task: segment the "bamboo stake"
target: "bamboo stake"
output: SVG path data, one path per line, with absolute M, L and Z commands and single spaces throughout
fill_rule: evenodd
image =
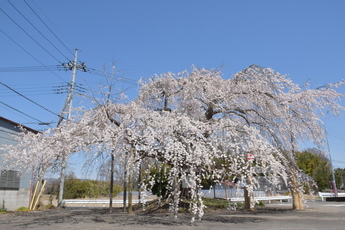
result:
M 32 210 L 32 207 L 35 199 L 36 193 L 40 182 L 39 179 L 36 183 L 35 189 L 33 194 L 31 200 L 30 204 L 29 209 Z
M 39 193 L 36 199 L 35 206 L 34 204 L 33 210 L 35 210 L 41 195 L 44 189 L 46 182 L 47 181 L 43 180 L 43 184 Z

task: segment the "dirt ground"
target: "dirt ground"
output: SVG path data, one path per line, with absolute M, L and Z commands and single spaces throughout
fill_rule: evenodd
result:
M 302 229 L 345 229 L 345 203 L 335 202 L 309 202 L 306 210 L 298 211 L 291 209 L 291 203 L 283 203 L 269 204 L 264 207 L 260 207 L 253 211 L 207 210 L 202 220 L 191 223 L 192 215 L 189 213 L 180 213 L 176 219 L 164 210 L 148 211 L 139 210 L 130 215 L 122 212 L 122 208 L 115 208 L 110 215 L 108 209 L 100 208 L 77 208 L 55 209 L 42 211 L 18 212 L 0 214 L 0 229 L 10 230 L 15 229 L 81 229 L 85 230 L 92 229 L 125 229 L 129 230 L 136 229 L 239 229 L 291 229 L 295 230 Z

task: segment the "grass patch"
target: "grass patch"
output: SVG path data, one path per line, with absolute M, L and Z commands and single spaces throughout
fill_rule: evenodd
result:
M 215 210 L 224 209 L 233 210 L 232 208 L 241 210 L 245 207 L 243 202 L 232 202 L 232 203 L 225 199 L 213 198 L 203 198 L 203 203 L 207 208 L 209 210 Z M 144 208 L 142 204 L 137 204 L 133 205 L 133 211 L 135 211 L 142 212 L 140 211 L 149 212 L 167 212 L 169 209 L 169 204 L 166 203 L 166 200 L 162 200 L 161 206 L 160 204 L 159 206 L 157 200 L 153 200 L 146 203 L 145 202 Z M 190 200 L 181 200 L 178 212 L 181 213 L 186 213 L 190 212 L 189 209 L 191 202 Z
M 20 207 L 15 211 L 31 211 L 26 207 Z
M 208 198 L 203 198 L 203 202 L 208 208 L 219 209 L 227 208 L 229 206 L 229 202 L 228 201 L 224 199 Z
M 8 211 L 5 209 L 0 209 L 0 213 L 6 213 Z
M 244 203 L 240 202 L 238 204 L 237 202 L 237 207 L 240 208 L 244 208 Z
M 209 198 L 203 198 L 203 202 L 205 206 L 206 205 L 208 209 L 215 209 L 213 210 L 220 209 L 226 209 L 233 210 L 234 207 L 234 210 L 239 209 L 243 209 L 244 207 L 244 203 L 242 202 L 230 202 L 230 201 L 225 199 Z
M 258 202 L 258 204 L 257 202 L 255 206 L 259 206 L 262 207 L 266 205 L 261 201 Z

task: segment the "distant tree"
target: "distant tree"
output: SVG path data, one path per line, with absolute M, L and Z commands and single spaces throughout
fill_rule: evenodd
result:
M 316 183 L 318 187 L 318 190 L 321 191 L 324 189 L 332 187 L 330 181 L 332 180 L 331 171 L 331 167 L 327 158 L 323 157 L 323 154 L 320 154 L 312 153 L 308 151 L 302 151 L 304 152 L 299 152 L 296 154 L 297 158 L 297 164 L 298 166 L 304 173 L 313 178 Z
M 337 187 L 341 189 L 345 189 L 345 168 L 341 169 L 342 168 L 339 168 L 335 169 L 335 175 L 336 183 Z
M 109 195 L 109 181 L 86 180 L 83 180 L 72 177 L 66 177 L 64 191 L 64 199 L 90 198 L 104 197 L 108 197 Z M 113 194 L 113 196 L 117 196 L 122 190 L 122 186 L 118 185 L 114 185 Z
M 329 161 L 328 155 L 327 154 L 323 149 L 317 148 L 308 148 L 303 151 L 306 151 L 316 155 L 320 158 L 321 161 Z

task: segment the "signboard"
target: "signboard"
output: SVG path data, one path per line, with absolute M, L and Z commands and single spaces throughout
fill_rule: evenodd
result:
M 252 161 L 254 159 L 254 155 L 252 154 L 247 154 L 247 157 L 248 161 Z

